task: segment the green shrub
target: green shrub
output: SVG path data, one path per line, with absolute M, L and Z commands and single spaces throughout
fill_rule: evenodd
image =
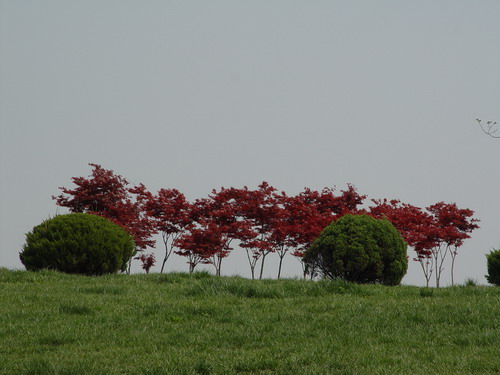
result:
M 472 278 L 467 278 L 465 281 L 464 286 L 467 287 L 476 287 L 478 284 L 477 280 L 476 280 Z
M 325 277 L 334 279 L 338 278 L 357 283 L 380 283 L 388 285 L 398 285 L 407 271 L 408 262 L 406 254 L 407 246 L 397 229 L 387 219 L 376 219 L 366 215 L 354 215 L 348 214 L 326 227 L 320 235 L 306 252 L 304 260 L 309 270 L 315 268 Z
M 487 256 L 487 265 L 488 275 L 486 275 L 486 278 L 489 283 L 500 286 L 500 249 L 496 250 L 492 250 Z
M 135 245 L 133 239 L 123 228 L 100 216 L 81 213 L 74 213 L 54 217 L 43 222 L 26 235 L 26 242 L 20 255 L 21 261 L 28 270 L 52 269 L 73 274 L 100 275 L 125 270 L 128 262 L 134 253 Z

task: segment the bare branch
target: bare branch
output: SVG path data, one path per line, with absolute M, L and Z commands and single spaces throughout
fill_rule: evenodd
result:
M 494 126 L 498 123 L 495 121 L 487 121 L 485 126 L 482 124 L 480 119 L 476 119 L 483 132 L 493 138 L 500 138 L 500 135 L 496 135 L 498 128 Z

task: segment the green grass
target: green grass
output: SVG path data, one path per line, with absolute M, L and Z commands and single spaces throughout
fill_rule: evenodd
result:
M 0 374 L 42 375 L 131 374 L 360 374 L 500 374 L 500 288 L 469 285 L 442 289 L 429 289 L 406 286 L 355 285 L 343 282 L 315 282 L 296 280 L 270 280 L 254 281 L 236 277 L 214 277 L 205 273 L 185 274 L 118 275 L 97 277 L 73 276 L 47 271 L 37 273 L 0 269 Z

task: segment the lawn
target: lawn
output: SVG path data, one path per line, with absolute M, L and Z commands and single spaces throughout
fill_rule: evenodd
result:
M 186 274 L 116 275 L 97 277 L 73 276 L 50 271 L 30 272 L 0 269 L 0 375 L 75 374 L 364 374 L 500 374 L 500 287 L 460 286 L 437 289 L 428 289 L 410 286 L 388 287 L 377 285 L 358 285 L 340 282 L 289 280 L 251 280 L 235 277 L 217 277 L 204 273 Z

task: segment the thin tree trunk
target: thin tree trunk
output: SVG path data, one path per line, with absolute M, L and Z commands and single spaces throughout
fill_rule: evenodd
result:
M 435 270 L 436 271 L 435 276 L 435 282 L 436 288 L 439 288 L 440 272 L 441 272 L 438 266 L 438 254 L 436 253 L 432 256 L 434 256 Z
M 167 234 L 164 232 L 162 232 L 162 236 L 165 247 L 165 256 L 163 260 L 162 265 L 160 272 L 160 273 L 164 273 L 164 268 L 167 261 L 171 255 L 172 254 L 175 242 L 183 232 L 182 230 L 175 235 L 173 234 Z M 169 247 L 168 242 L 168 241 L 171 237 L 171 242 Z
M 306 280 L 307 274 L 305 265 L 303 261 L 301 260 L 303 259 L 298 260 L 300 261 L 303 273 L 303 280 Z
M 165 255 L 163 260 L 162 265 L 160 272 L 161 273 L 163 273 L 165 265 L 169 257 L 168 241 L 169 235 L 165 234 L 165 232 L 162 232 L 162 236 L 165 247 Z
M 429 258 L 426 258 L 426 263 L 424 267 L 424 263 L 423 259 L 420 259 L 419 261 L 421 265 L 426 281 L 426 287 L 429 287 L 429 283 L 432 276 L 432 266 L 430 270 L 429 269 Z
M 248 249 L 245 249 L 247 254 L 247 258 L 248 258 L 251 271 L 252 279 L 253 281 L 255 278 L 255 269 L 258 258 L 252 257 L 251 258 L 250 253 Z
M 261 266 L 259 279 L 262 279 L 263 275 L 264 264 L 266 256 L 270 253 L 266 251 L 265 250 L 262 254 L 262 257 Z
M 444 271 L 443 264 L 449 249 L 449 245 L 448 247 L 447 245 L 444 251 L 444 255 L 442 249 L 440 245 L 437 253 L 436 251 L 436 259 L 435 257 L 436 265 L 436 287 L 439 288 L 440 286 L 440 279 L 443 269 Z M 439 268 L 437 264 L 437 263 L 440 256 Z
M 276 251 L 280 259 L 279 264 L 278 275 L 278 279 L 280 279 L 282 266 L 284 256 L 285 256 L 288 251 L 288 248 L 283 245 L 282 244 L 281 248 L 277 249 L 277 251 Z
M 194 255 L 191 253 L 188 258 L 189 262 L 189 272 L 190 274 L 194 272 L 195 266 L 196 266 L 195 259 Z
M 131 258 L 128 263 L 128 265 L 126 273 L 129 275 L 130 275 L 131 270 L 131 266 L 132 258 Z
M 221 255 L 223 255 L 225 251 L 227 255 L 229 252 L 230 245 L 233 239 L 231 238 L 227 238 L 224 242 L 224 244 L 220 253 L 216 255 L 217 266 L 215 266 L 216 270 L 216 274 L 217 276 L 221 276 L 221 267 L 222 261 L 224 257 Z
M 455 258 L 457 254 L 455 249 L 455 252 L 451 252 L 452 259 L 451 268 L 451 285 L 454 286 L 454 268 Z
M 280 254 L 279 258 L 280 257 L 279 265 L 278 274 L 277 278 L 280 279 L 282 264 L 283 259 L 284 255 L 282 257 Z
M 221 274 L 221 266 L 222 260 L 223 258 L 219 255 L 214 255 L 212 259 L 212 264 L 214 265 L 216 276 L 220 276 Z

